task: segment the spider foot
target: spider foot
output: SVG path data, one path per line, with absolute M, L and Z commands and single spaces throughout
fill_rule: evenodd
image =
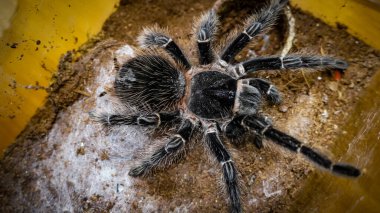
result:
M 242 126 L 241 122 L 243 118 L 243 116 L 238 116 L 236 117 L 235 117 L 230 121 L 223 126 L 222 125 L 222 129 L 224 133 L 226 136 L 227 137 L 231 139 L 237 139 L 244 135 L 247 130 L 246 129 L 244 126 Z
M 336 163 L 338 164 L 333 165 L 331 171 L 337 174 L 338 174 L 346 176 L 355 177 L 357 177 L 361 175 L 361 171 L 353 166 L 348 164 L 340 163 Z
M 144 175 L 146 170 L 148 169 L 147 165 L 146 164 L 142 164 L 142 165 L 132 168 L 129 172 L 128 175 L 134 177 L 139 177 Z
M 260 134 L 256 134 L 253 142 L 255 146 L 259 149 L 263 148 L 263 138 L 264 136 Z

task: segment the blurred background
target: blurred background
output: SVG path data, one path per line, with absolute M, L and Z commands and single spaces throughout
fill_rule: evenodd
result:
M 52 1 L 32 0 L 0 0 L 0 87 L 1 91 L 0 98 L 0 148 L 1 152 L 11 143 L 22 130 L 35 112 L 42 105 L 47 94 L 46 90 L 49 86 L 56 71 L 61 55 L 70 50 L 77 48 L 100 31 L 104 22 L 112 12 L 116 10 L 119 1 L 113 0 L 78 1 L 74 0 L 62 1 L 56 0 Z

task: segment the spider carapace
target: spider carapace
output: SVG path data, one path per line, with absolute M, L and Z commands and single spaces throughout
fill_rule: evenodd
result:
M 193 113 L 198 116 L 202 118 L 211 119 L 216 119 L 226 117 L 231 117 L 234 104 L 235 100 L 237 85 L 237 81 L 228 75 L 217 71 L 207 71 L 196 74 L 192 79 L 191 84 L 190 95 L 187 107 Z
M 155 152 L 129 171 L 129 175 L 135 177 L 146 175 L 157 168 L 171 164 L 184 152 L 195 131 L 204 134 L 202 142 L 211 155 L 220 165 L 230 205 L 231 212 L 242 212 L 242 208 L 238 178 L 238 173 L 232 158 L 221 139 L 221 134 L 231 139 L 241 138 L 245 133 L 250 132 L 255 133 L 255 138 L 252 142 L 260 149 L 263 145 L 264 138 L 292 152 L 297 153 L 324 169 L 346 177 L 358 177 L 361 173 L 359 169 L 348 164 L 336 163 L 293 137 L 275 128 L 269 118 L 261 114 L 259 110 L 264 99 L 270 104 L 277 104 L 281 102 L 280 94 L 276 87 L 264 79 L 251 77 L 254 72 L 269 70 L 285 70 L 301 68 L 330 68 L 344 70 L 349 66 L 344 60 L 326 56 L 294 55 L 259 57 L 235 63 L 234 58 L 252 39 L 265 32 L 273 25 L 282 8 L 287 4 L 287 0 L 272 0 L 266 7 L 249 17 L 240 32 L 233 37 L 221 51 L 216 52 L 214 47 L 218 21 L 217 14 L 213 11 L 206 12 L 194 26 L 194 36 L 196 44 L 197 62 L 189 60 L 186 55 L 173 40 L 166 31 L 155 27 L 145 29 L 139 38 L 140 45 L 143 49 L 141 53 L 124 63 L 118 71 L 115 82 L 115 92 L 121 101 L 127 105 L 137 108 L 140 112 L 135 114 L 101 114 L 96 118 L 106 126 L 121 125 L 158 126 L 164 124 L 173 124 L 174 120 L 179 121 L 180 125 L 176 132 L 162 147 L 158 148 Z

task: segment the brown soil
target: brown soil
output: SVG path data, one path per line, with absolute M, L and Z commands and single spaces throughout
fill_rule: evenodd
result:
M 65 110 L 74 103 L 87 98 L 86 85 L 92 84 L 94 77 L 91 68 L 102 50 L 125 43 L 135 45 L 135 39 L 143 26 L 151 26 L 155 24 L 164 27 L 168 26 L 174 38 L 188 52 L 194 52 L 190 45 L 192 20 L 211 7 L 214 2 L 192 1 L 178 1 L 125 1 L 106 22 L 99 36 L 75 52 L 68 52 L 62 59 L 45 105 L 36 114 L 25 129 L 7 151 L 1 161 L 0 176 L 5 178 L 0 178 L 0 202 L 5 210 L 10 210 L 19 204 L 18 211 L 30 207 L 38 209 L 43 198 L 39 197 L 40 191 L 34 184 L 42 174 L 32 173 L 25 173 L 32 163 L 49 158 L 53 152 L 58 150 L 59 142 L 50 147 L 45 138 L 56 121 L 58 113 Z M 293 13 L 296 19 L 296 39 L 293 45 L 293 52 L 327 54 L 347 60 L 350 66 L 340 81 L 335 81 L 330 72 L 284 72 L 278 71 L 260 74 L 261 77 L 268 78 L 279 88 L 283 96 L 283 103 L 279 106 L 268 106 L 262 110 L 273 118 L 275 126 L 324 151 L 334 147 L 333 140 L 341 134 L 339 126 L 344 125 L 360 94 L 380 65 L 380 53 L 352 36 L 343 29 L 335 29 L 299 10 L 293 9 Z M 231 147 L 236 164 L 239 170 L 244 188 L 245 207 L 248 212 L 255 210 L 262 212 L 286 212 L 292 204 L 292 199 L 302 187 L 302 181 L 312 170 L 312 166 L 288 153 L 271 146 L 258 151 L 252 144 L 244 144 L 237 148 Z M 202 147 L 195 147 L 183 161 L 163 172 L 159 172 L 141 181 L 135 182 L 136 198 L 132 203 L 126 204 L 142 212 L 140 199 L 151 196 L 157 200 L 159 209 L 164 212 L 176 210 L 176 207 L 190 203 L 189 210 L 196 212 L 218 212 L 228 210 L 224 196 L 220 191 L 217 181 L 220 176 L 219 170 L 208 162 Z M 221 33 L 218 37 L 222 37 L 242 23 L 245 17 L 261 5 L 242 1 L 234 1 L 223 4 L 219 11 L 221 18 Z M 269 33 L 268 48 L 260 49 L 265 42 L 261 39 L 253 43 L 238 56 L 239 61 L 252 55 L 252 50 L 258 55 L 278 54 L 282 47 L 286 28 L 284 27 L 285 19 L 281 18 L 277 27 Z M 106 200 L 100 195 L 95 194 L 89 198 L 74 194 L 80 209 L 87 212 L 110 211 L 114 206 L 114 201 Z M 273 190 L 281 189 L 279 196 L 267 196 L 261 185 L 273 179 Z M 100 157 L 101 161 L 110 161 L 108 150 L 102 150 Z M 79 156 L 94 154 L 79 147 L 75 152 Z M 21 186 L 21 192 L 11 187 L 13 184 Z M 300 118 L 306 118 L 306 122 L 298 122 Z M 27 199 L 25 204 L 15 202 Z

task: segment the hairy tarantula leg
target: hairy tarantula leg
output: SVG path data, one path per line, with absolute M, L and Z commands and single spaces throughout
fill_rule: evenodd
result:
M 217 160 L 221 165 L 222 167 L 224 180 L 226 184 L 229 197 L 231 204 L 231 212 L 237 213 L 242 212 L 240 197 L 240 190 L 238 184 L 238 174 L 230 155 L 224 146 L 219 137 L 218 129 L 215 123 L 206 129 L 206 141 L 208 146 L 211 151 L 215 156 Z
M 131 169 L 128 174 L 133 177 L 143 176 L 147 174 L 154 169 L 161 165 L 170 162 L 164 160 L 171 160 L 168 158 L 175 158 L 177 154 L 181 151 L 184 146 L 186 142 L 188 142 L 196 125 L 196 121 L 193 121 L 189 119 L 185 119 L 182 123 L 176 134 L 164 146 L 160 148 L 148 159 L 142 162 L 142 164 L 136 167 Z
M 176 111 L 172 112 L 164 112 L 148 114 L 144 115 L 136 114 L 131 115 L 117 114 L 104 114 L 98 115 L 90 114 L 90 116 L 94 117 L 94 118 L 105 126 L 128 125 L 150 126 L 153 125 L 159 126 L 160 124 L 169 122 L 179 118 L 180 117 L 180 113 L 179 111 Z
M 276 105 L 281 103 L 281 96 L 279 92 L 276 87 L 269 82 L 262 79 L 256 78 L 251 78 L 253 79 L 248 79 L 249 81 L 249 85 L 253 86 L 258 89 L 261 93 L 261 94 L 265 96 L 270 104 L 276 104 Z
M 149 28 L 145 28 L 142 33 L 139 37 L 138 39 L 140 46 L 148 48 L 157 46 L 162 48 L 165 49 L 174 60 L 179 63 L 183 65 L 187 70 L 191 68 L 190 62 L 188 60 L 176 43 L 168 36 L 164 33 L 159 30 L 160 29 Z
M 196 37 L 197 41 L 199 58 L 199 62 L 201 65 L 205 65 L 209 64 L 213 62 L 215 58 L 213 50 L 212 45 L 213 38 L 216 32 L 218 23 L 218 19 L 214 10 L 210 10 L 210 11 L 202 15 L 202 17 L 200 18 L 198 26 L 195 27 L 196 32 Z
M 236 116 L 231 120 L 226 123 L 222 126 L 222 130 L 227 137 L 231 139 L 235 139 L 239 138 L 245 134 L 247 130 L 246 129 L 242 124 L 241 126 L 242 119 L 245 117 L 243 116 Z
M 221 59 L 229 64 L 239 52 L 257 35 L 264 32 L 270 28 L 275 22 L 279 13 L 286 4 L 287 4 L 288 0 L 272 0 L 268 6 L 257 13 L 248 18 L 243 31 L 222 51 L 221 55 Z
M 237 83 L 237 87 L 233 109 L 234 114 L 246 115 L 255 114 L 256 114 L 259 109 L 260 105 L 261 105 L 262 99 L 260 91 L 256 88 L 250 85 L 249 84 L 249 80 L 247 79 L 239 79 Z
M 222 130 L 226 136 L 227 137 L 231 139 L 236 139 L 240 138 L 246 133 L 247 129 L 247 128 L 242 125 L 242 121 L 245 116 L 240 115 L 235 117 L 231 120 L 223 125 Z M 262 139 L 263 139 L 262 135 L 258 133 L 255 130 L 255 137 L 253 142 L 255 146 L 259 149 L 263 148 L 263 144 Z M 235 144 L 236 144 L 235 140 L 230 141 Z
M 246 74 L 252 72 L 262 70 L 290 69 L 305 68 L 331 68 L 336 69 L 343 70 L 347 69 L 348 65 L 346 61 L 330 57 L 320 56 L 284 56 L 286 57 L 270 56 L 272 57 L 257 58 L 251 59 L 243 62 L 239 64 L 235 67 L 234 71 L 237 76 L 242 77 Z
M 333 163 L 330 159 L 314 150 L 293 137 L 286 134 L 272 127 L 271 123 L 267 121 L 267 118 L 260 116 L 248 116 L 243 119 L 243 124 L 259 132 L 263 135 L 267 137 L 277 144 L 293 152 L 299 153 L 303 155 L 311 161 L 324 168 L 334 173 L 350 177 L 357 177 L 361 174 L 360 170 L 351 165 L 347 164 L 339 163 Z

